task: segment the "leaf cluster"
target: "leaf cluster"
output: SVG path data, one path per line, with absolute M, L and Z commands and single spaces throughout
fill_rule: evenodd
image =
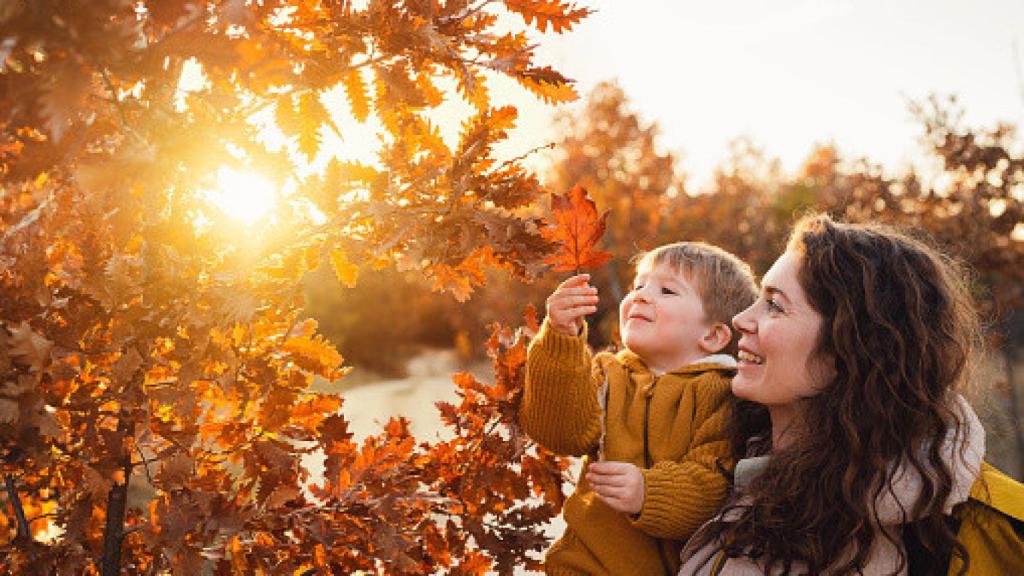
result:
M 528 29 L 568 31 L 587 11 L 547 1 L 308 2 L 299 0 L 105 0 L 94 2 L 0 2 L 0 368 L 0 459 L 4 481 L 0 572 L 15 574 L 226 574 L 377 571 L 414 574 L 436 565 L 454 573 L 479 573 L 493 565 L 505 573 L 544 543 L 533 526 L 556 514 L 562 464 L 521 441 L 509 412 L 519 372 L 503 372 L 495 388 L 460 379 L 465 398 L 454 438 L 443 444 L 417 445 L 399 420 L 360 444 L 348 437 L 339 396 L 313 384 L 344 377 L 343 358 L 302 312 L 304 274 L 331 266 L 342 283 L 354 284 L 362 269 L 393 267 L 420 272 L 436 286 L 465 300 L 495 266 L 525 278 L 538 274 L 551 247 L 528 211 L 544 194 L 537 178 L 515 161 L 499 162 L 493 151 L 514 126 L 517 110 L 492 100 L 487 77 L 504 74 L 551 103 L 575 98 L 570 80 L 536 61 Z M 273 213 L 247 228 L 205 194 L 223 167 L 261 172 L 279 186 L 286 183 Z M 345 143 L 344 114 L 376 131 L 375 161 L 326 160 L 325 142 L 332 132 Z M 465 98 L 474 109 L 450 145 L 430 115 L 449 97 Z M 511 366 L 519 345 L 498 339 L 494 357 Z M 508 10 L 524 16 L 525 26 L 504 32 L 497 21 Z M 309 460 L 326 461 L 324 480 L 311 475 Z M 270 143 L 267 127 L 281 132 L 283 143 Z

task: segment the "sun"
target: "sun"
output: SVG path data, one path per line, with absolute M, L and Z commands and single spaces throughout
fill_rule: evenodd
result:
M 261 220 L 272 212 L 278 200 L 278 191 L 271 181 L 258 173 L 247 171 L 240 171 L 225 167 L 218 170 L 216 188 L 204 191 L 205 198 L 218 207 L 227 215 L 248 225 Z

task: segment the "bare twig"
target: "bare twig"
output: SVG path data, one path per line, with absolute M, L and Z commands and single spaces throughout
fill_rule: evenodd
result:
M 546 144 L 540 145 L 533 148 L 516 157 L 510 159 L 503 162 L 500 166 L 505 167 L 517 163 L 538 152 L 548 149 L 553 149 L 557 146 L 555 142 L 549 142 Z
M 155 485 L 149 469 L 149 462 L 142 451 L 137 442 L 133 437 L 132 442 L 139 456 L 142 461 L 143 467 L 148 481 L 151 485 Z
M 42 519 L 49 518 L 54 518 L 58 517 L 58 513 L 54 512 L 49 513 L 41 514 L 28 519 L 28 524 L 30 525 L 35 522 Z

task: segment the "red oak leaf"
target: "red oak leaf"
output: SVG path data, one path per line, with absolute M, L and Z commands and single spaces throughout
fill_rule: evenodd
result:
M 558 271 L 572 270 L 578 274 L 580 270 L 597 268 L 605 264 L 613 255 L 608 252 L 595 250 L 595 246 L 604 234 L 608 212 L 599 215 L 585 188 L 577 185 L 564 195 L 552 195 L 551 207 L 555 220 L 542 230 L 544 237 L 558 245 L 557 252 L 544 261 Z

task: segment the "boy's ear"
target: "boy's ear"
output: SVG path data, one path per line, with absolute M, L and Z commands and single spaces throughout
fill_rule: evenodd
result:
M 717 353 L 724 349 L 730 342 L 732 335 L 731 329 L 725 323 L 713 323 L 707 330 L 702 338 L 700 339 L 699 344 L 703 351 L 709 354 Z

